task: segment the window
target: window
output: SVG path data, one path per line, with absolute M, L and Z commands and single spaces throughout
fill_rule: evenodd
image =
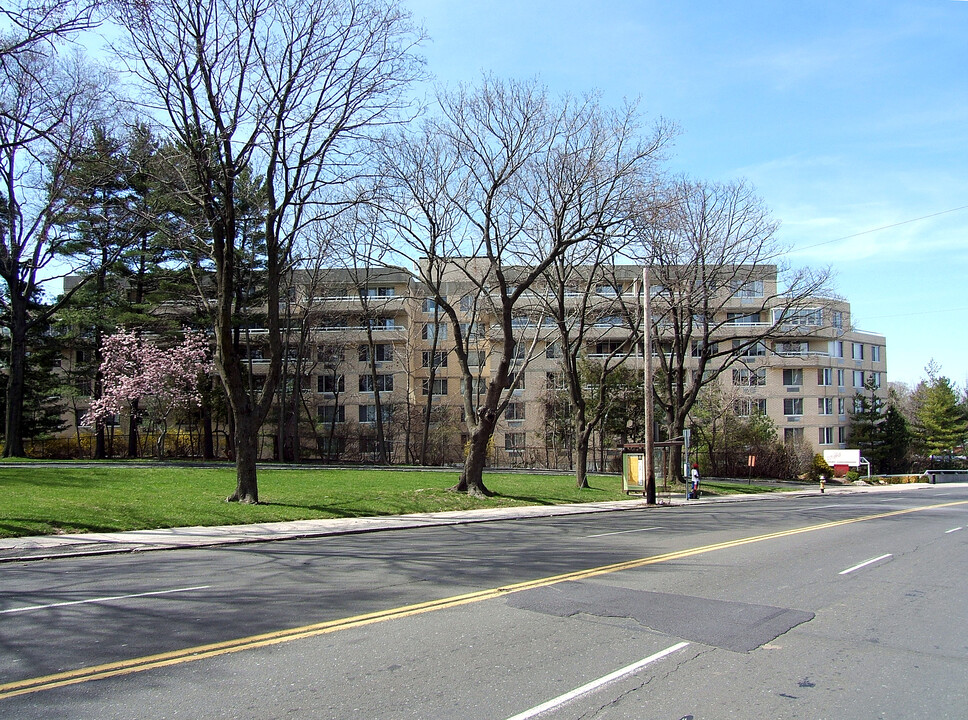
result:
M 835 358 L 844 358 L 844 345 L 843 341 L 831 341 L 830 346 L 830 355 Z
M 841 397 L 837 399 L 837 407 L 838 415 L 842 416 L 846 414 L 846 398 Z
M 881 346 L 875 345 L 871 345 L 871 360 L 874 362 L 881 362 Z
M 807 342 L 777 342 L 775 348 L 777 353 L 787 355 L 803 355 L 809 353 L 809 346 Z
M 843 388 L 845 385 L 845 373 L 844 369 L 837 369 L 837 383 L 838 387 Z
M 345 422 L 345 407 L 342 405 L 322 405 L 317 407 L 317 416 L 320 422 L 325 423 L 341 423 Z
M 333 394 L 345 391 L 345 380 L 342 374 L 337 375 L 332 373 L 327 373 L 317 377 L 317 392 Z
M 861 343 L 852 343 L 852 358 L 856 360 L 864 360 L 864 345 Z
M 505 433 L 505 451 L 519 453 L 525 449 L 526 434 L 522 432 L 516 432 L 512 433 Z
M 75 350 L 75 363 L 82 364 L 88 361 L 89 355 L 87 351 L 83 350 Z
M 819 427 L 819 445 L 829 445 L 833 444 L 833 435 L 834 427 Z
M 343 346 L 322 345 L 317 348 L 317 361 L 329 366 L 334 366 L 343 361 L 345 356 Z
M 847 440 L 847 428 L 843 426 L 838 426 L 837 430 L 838 432 L 838 443 L 842 445 L 846 444 Z
M 741 417 L 747 417 L 756 414 L 766 415 L 766 399 L 750 399 L 741 399 L 734 401 L 734 414 Z
M 324 457 L 331 457 L 341 455 L 345 450 L 345 438 L 341 437 L 319 437 L 317 440 L 317 446 L 320 454 Z
M 485 394 L 487 390 L 487 386 L 488 382 L 486 378 L 478 377 L 474 377 L 471 382 L 472 394 L 479 396 Z M 461 393 L 464 394 L 466 389 L 466 381 L 461 377 L 460 385 Z
M 872 381 L 875 388 L 881 388 L 881 372 L 872 372 L 870 375 Z
M 774 323 L 780 323 L 784 325 L 803 326 L 818 326 L 822 325 L 822 309 L 818 308 L 803 308 L 797 309 L 779 308 L 773 310 L 774 319 Z
M 468 365 L 473 368 L 476 367 L 483 367 L 487 359 L 487 353 L 483 351 L 475 351 L 468 351 Z
M 381 286 L 377 287 L 369 287 L 361 290 L 361 295 L 368 297 L 391 297 L 395 296 L 395 291 L 393 287 L 385 286 Z
M 791 416 L 803 415 L 803 399 L 798 397 L 796 398 L 784 398 L 783 401 L 784 415 Z
M 804 437 L 804 433 L 803 428 L 784 428 L 784 442 L 788 444 L 802 441 Z
M 463 338 L 476 340 L 481 338 L 485 335 L 481 332 L 479 323 L 460 323 L 459 327 Z
M 509 403 L 504 414 L 506 420 L 511 421 L 523 421 L 525 418 L 525 407 L 524 403 Z
M 448 351 L 422 351 L 422 367 L 447 367 L 448 363 Z
M 608 355 L 621 352 L 624 344 L 620 341 L 602 341 L 595 344 L 595 355 Z
M 476 298 L 472 295 L 465 295 L 460 298 L 459 305 L 461 312 L 468 313 L 472 312 L 474 310 L 476 303 Z
M 376 412 L 376 405 L 359 405 L 359 422 L 362 424 L 371 424 L 376 422 L 377 415 Z M 392 421 L 392 406 L 388 405 L 381 405 L 381 413 L 382 421 L 386 423 Z
M 393 374 L 379 374 L 375 376 L 367 374 L 359 376 L 359 392 L 375 392 L 375 389 L 381 392 L 389 392 L 393 390 Z
M 447 378 L 435 378 L 431 387 L 429 378 L 422 378 L 422 394 L 427 395 L 431 394 L 435 396 L 442 395 L 446 395 L 448 392 Z
M 818 398 L 818 414 L 823 415 L 833 415 L 833 398 Z
M 557 343 L 551 342 L 546 345 L 545 352 L 546 357 L 550 359 L 557 359 L 562 357 L 562 351 L 560 345 Z
M 440 304 L 433 298 L 424 298 L 422 302 L 422 312 L 430 314 L 434 313 L 440 309 Z
M 692 341 L 691 351 L 692 357 L 702 357 L 708 346 L 708 355 L 715 355 L 718 351 L 718 343 L 712 343 L 707 346 L 701 341 Z
M 599 327 L 621 327 L 625 322 L 623 317 L 619 315 L 609 315 L 607 316 L 602 316 L 595 321 L 595 325 Z
M 784 369 L 782 375 L 782 381 L 785 386 L 803 386 L 803 369 Z
M 549 390 L 563 390 L 567 387 L 564 373 L 548 372 L 546 374 L 546 388 Z
M 378 330 L 392 330 L 396 328 L 394 317 L 378 317 L 368 319 L 366 324 L 373 329 Z
M 835 328 L 842 329 L 844 324 L 843 312 L 838 310 L 832 310 L 831 313 L 831 325 Z
M 599 284 L 596 288 L 596 293 L 605 296 L 614 297 L 621 294 L 621 285 L 605 284 Z
M 526 373 L 511 371 L 508 378 L 509 386 L 513 387 L 517 390 L 523 390 L 525 387 L 525 383 Z
M 766 386 L 766 368 L 761 368 L 754 370 L 745 368 L 732 370 L 733 385 L 742 387 L 751 386 Z
M 818 371 L 818 386 L 832 386 L 833 382 L 833 370 L 830 368 L 820 368 Z
M 446 340 L 448 336 L 446 325 L 442 323 L 438 324 L 429 323 L 423 325 L 421 332 L 422 339 L 427 341 L 440 340 Z
M 737 339 L 733 339 L 732 344 L 734 352 L 738 351 L 739 357 L 761 357 L 767 355 L 767 348 L 764 342 L 758 341 L 749 345 L 749 340 Z
M 393 357 L 393 345 L 388 343 L 382 343 L 373 345 L 374 357 L 376 362 L 385 362 L 392 361 Z M 369 362 L 370 356 L 370 345 L 363 345 L 359 347 L 359 362 Z
M 862 388 L 864 384 L 864 375 L 863 371 L 859 371 L 855 370 L 853 373 L 853 387 L 858 388 Z
M 748 325 L 757 324 L 761 322 L 760 313 L 751 313 L 727 312 L 727 324 L 734 325 Z
M 761 280 L 749 280 L 744 282 L 740 279 L 734 279 L 731 284 L 734 296 L 738 298 L 760 298 L 764 297 L 764 282 Z

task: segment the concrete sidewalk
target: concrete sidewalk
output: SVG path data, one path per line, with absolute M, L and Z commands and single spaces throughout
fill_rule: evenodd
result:
M 258 524 L 203 527 L 189 527 L 104 533 L 67 534 L 0 539 L 0 563 L 169 549 L 204 547 L 248 543 L 437 526 L 644 509 L 648 507 L 644 499 L 636 500 L 544 506 L 529 506 L 374 517 L 305 520 Z M 661 504 L 653 507 L 655 511 L 687 505 L 696 506 L 728 502 L 758 501 L 793 496 L 819 496 L 819 489 L 799 489 L 791 491 L 743 495 L 731 495 L 687 501 L 682 494 L 660 499 Z M 917 484 L 901 485 L 827 488 L 827 495 L 897 489 L 913 489 Z

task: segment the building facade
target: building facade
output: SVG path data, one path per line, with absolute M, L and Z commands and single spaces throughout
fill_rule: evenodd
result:
M 489 293 L 496 291 L 467 280 L 474 259 L 465 259 L 432 290 L 404 268 L 368 268 L 299 275 L 285 298 L 288 335 L 282 394 L 289 397 L 299 419 L 283 432 L 279 414 L 272 416 L 264 429 L 263 456 L 278 457 L 289 444 L 297 443 L 296 457 L 346 461 L 445 464 L 461 462 L 468 437 L 467 412 L 474 412 L 495 370 L 502 341 Z M 783 441 L 801 443 L 815 451 L 849 446 L 848 427 L 855 396 L 869 384 L 887 398 L 886 337 L 853 328 L 847 301 L 824 298 L 792 307 L 778 290 L 776 268 L 766 267 L 712 292 L 707 316 L 693 319 L 686 337 L 675 323 L 676 292 L 652 278 L 649 285 L 654 327 L 650 344 L 655 365 L 675 355 L 677 345 L 690 344 L 682 359 L 684 372 L 712 376 L 725 409 L 741 418 L 760 412 L 771 419 Z M 506 389 L 489 461 L 495 466 L 569 467 L 573 461 L 572 439 L 557 399 L 563 394 L 562 327 L 568 326 L 589 363 L 621 362 L 632 378 L 641 378 L 644 365 L 642 269 L 635 266 L 616 266 L 603 276 L 580 272 L 572 283 L 559 288 L 538 284 L 522 295 L 512 322 L 516 340 L 511 387 Z M 254 324 L 240 335 L 254 391 L 259 389 L 267 365 L 264 329 Z M 459 361 L 458 341 L 471 373 L 468 380 Z M 617 442 L 611 437 L 597 440 L 599 446 Z M 595 467 L 605 452 L 590 456 Z M 704 344 L 717 350 L 703 355 Z

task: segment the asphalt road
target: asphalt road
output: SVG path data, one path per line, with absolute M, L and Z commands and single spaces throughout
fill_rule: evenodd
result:
M 939 485 L 895 492 L 791 497 L 753 502 L 666 508 L 376 533 L 219 548 L 43 561 L 0 566 L 0 718 L 458 718 L 462 720 L 545 718 L 746 718 L 966 718 L 968 710 L 968 486 Z

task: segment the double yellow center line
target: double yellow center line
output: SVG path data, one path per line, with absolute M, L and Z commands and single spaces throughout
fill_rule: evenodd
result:
M 968 501 L 956 501 L 941 504 L 881 513 L 748 537 L 591 568 L 370 613 L 168 652 L 77 669 L 0 685 L 0 700 L 20 695 L 38 692 L 90 681 L 109 678 L 206 659 L 237 652 L 273 645 L 483 601 L 526 590 L 618 572 L 691 557 L 711 552 L 872 520 L 964 504 Z

